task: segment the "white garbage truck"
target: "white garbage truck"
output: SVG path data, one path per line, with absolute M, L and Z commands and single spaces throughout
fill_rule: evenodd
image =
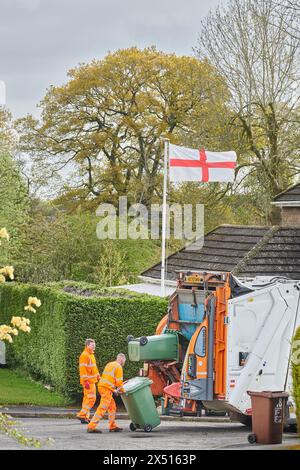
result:
M 183 413 L 194 412 L 201 408 L 209 410 L 229 412 L 232 418 L 244 423 L 251 422 L 251 401 L 248 391 L 288 391 L 290 395 L 286 412 L 286 425 L 296 425 L 296 420 L 292 389 L 291 363 L 293 351 L 292 341 L 296 331 L 300 324 L 300 282 L 282 277 L 260 277 L 249 279 L 239 279 L 230 273 L 202 272 L 191 272 L 181 271 L 178 275 L 178 284 L 176 290 L 170 299 L 168 312 L 158 325 L 155 336 L 136 338 L 129 337 L 129 359 L 144 361 L 143 374 L 149 376 L 153 381 L 152 389 L 153 395 L 164 395 L 164 409 L 179 410 Z

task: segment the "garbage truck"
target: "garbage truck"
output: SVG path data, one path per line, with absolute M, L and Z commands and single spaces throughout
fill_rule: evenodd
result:
M 200 409 L 229 413 L 232 419 L 247 424 L 251 423 L 251 403 L 248 391 L 288 391 L 290 395 L 286 412 L 286 425 L 296 426 L 296 419 L 292 393 L 291 361 L 293 336 L 300 323 L 299 305 L 300 297 L 300 282 L 282 277 L 258 277 L 246 279 L 240 279 L 228 272 L 219 273 L 215 272 L 182 271 L 178 273 L 177 289 L 170 298 L 167 313 L 157 326 L 156 335 L 137 338 L 127 337 L 129 358 L 132 361 L 143 361 L 144 366 L 140 373 L 153 381 L 151 389 L 154 396 L 163 396 L 164 411 L 179 410 L 181 414 L 195 412 Z

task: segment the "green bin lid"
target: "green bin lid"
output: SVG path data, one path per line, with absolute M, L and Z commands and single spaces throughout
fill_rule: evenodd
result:
M 125 394 L 128 395 L 134 393 L 139 390 L 145 387 L 149 386 L 154 382 L 148 378 L 144 377 L 139 377 L 139 376 L 131 379 L 127 381 L 124 385 Z

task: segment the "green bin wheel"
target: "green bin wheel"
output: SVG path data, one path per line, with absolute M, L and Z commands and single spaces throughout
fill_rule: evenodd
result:
M 134 430 L 135 432 L 137 428 L 135 424 L 131 422 L 129 426 L 130 430 L 134 432 Z
M 150 424 L 146 424 L 144 427 L 144 432 L 147 432 L 148 433 L 152 431 L 152 426 Z
M 142 336 L 140 339 L 140 345 L 144 346 L 145 345 L 148 343 L 148 338 L 146 336 Z
M 255 434 L 249 434 L 248 437 L 248 441 L 250 444 L 254 444 L 257 440 L 257 438 Z
M 127 343 L 128 343 L 134 340 L 134 336 L 130 335 L 128 335 L 126 339 Z

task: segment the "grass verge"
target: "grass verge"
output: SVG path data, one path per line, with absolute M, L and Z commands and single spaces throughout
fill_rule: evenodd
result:
M 16 371 L 5 368 L 0 368 L 0 405 L 8 406 L 9 405 L 21 405 L 44 406 L 54 407 L 59 406 L 70 406 L 71 402 L 66 398 L 56 392 L 48 390 L 42 385 L 28 378 L 23 377 Z

